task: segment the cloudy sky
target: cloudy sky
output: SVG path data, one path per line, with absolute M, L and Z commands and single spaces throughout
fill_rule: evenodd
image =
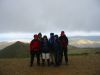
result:
M 9 36 L 17 36 L 21 37 L 20 36 L 20 34 L 25 33 L 23 35 L 30 35 L 30 34 L 39 32 L 46 33 L 54 32 L 56 33 L 60 33 L 61 29 L 62 30 L 66 31 L 69 35 L 73 34 L 73 35 L 77 34 L 82 35 L 86 34 L 93 35 L 100 35 L 100 0 L 0 0 L 0 37 L 3 38 Z M 19 34 L 19 35 L 17 35 L 15 34 Z

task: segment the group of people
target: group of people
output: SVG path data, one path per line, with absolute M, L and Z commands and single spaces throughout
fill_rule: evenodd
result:
M 45 66 L 47 63 L 48 66 L 52 65 L 59 66 L 62 64 L 63 56 L 64 54 L 66 64 L 68 64 L 68 47 L 67 49 L 68 44 L 68 40 L 67 36 L 66 36 L 64 31 L 61 31 L 61 32 L 60 36 L 53 34 L 55 33 L 50 33 L 50 37 L 48 40 L 48 38 L 45 34 L 42 38 L 42 34 L 41 33 L 35 34 L 34 33 L 34 38 L 30 43 L 30 58 L 31 56 L 30 62 L 30 66 L 32 67 L 34 62 L 34 58 L 36 55 L 37 61 L 37 65 L 40 66 L 40 65 Z

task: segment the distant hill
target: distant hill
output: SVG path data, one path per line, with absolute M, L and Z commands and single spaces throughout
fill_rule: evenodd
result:
M 13 44 L 13 42 L 9 42 L 3 41 L 4 42 L 0 42 L 0 50 L 1 50 L 6 47 L 12 44 Z
M 8 46 L 0 51 L 0 58 L 17 58 L 24 57 L 22 58 L 26 57 L 29 57 L 29 43 L 25 43 L 18 41 L 13 44 Z M 78 48 L 70 45 L 69 46 L 68 48 L 71 49 L 76 49 Z
M 72 45 L 79 48 L 100 48 L 100 40 L 96 41 L 98 40 L 95 41 L 95 40 L 81 39 L 72 39 L 74 40 L 70 40 L 70 45 Z
M 14 43 L 13 44 L 8 46 L 0 51 L 0 58 L 22 58 L 29 57 L 29 52 L 30 54 L 29 49 L 29 43 L 25 43 L 18 41 Z M 80 48 L 70 45 L 68 47 L 68 53 L 71 54 L 75 54 L 79 53 L 77 54 L 88 53 L 93 53 L 100 52 L 100 49 L 98 48 Z
M 18 41 L 13 44 L 5 48 L 0 51 L 0 58 L 17 58 L 20 57 L 18 58 L 23 57 L 28 57 L 29 55 L 29 44 L 27 43 L 25 43 Z

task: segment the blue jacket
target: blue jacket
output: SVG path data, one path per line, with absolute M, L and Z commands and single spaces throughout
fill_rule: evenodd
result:
M 54 37 L 52 37 L 49 39 L 50 49 L 53 50 L 54 48 Z
M 61 45 L 59 39 L 55 39 L 57 40 L 54 40 L 54 51 L 58 53 L 59 52 L 61 52 Z

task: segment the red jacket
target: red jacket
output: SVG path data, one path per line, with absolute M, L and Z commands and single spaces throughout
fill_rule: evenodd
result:
M 39 51 L 40 49 L 40 41 L 39 40 L 35 40 L 35 39 L 31 41 L 30 46 L 30 51 Z

